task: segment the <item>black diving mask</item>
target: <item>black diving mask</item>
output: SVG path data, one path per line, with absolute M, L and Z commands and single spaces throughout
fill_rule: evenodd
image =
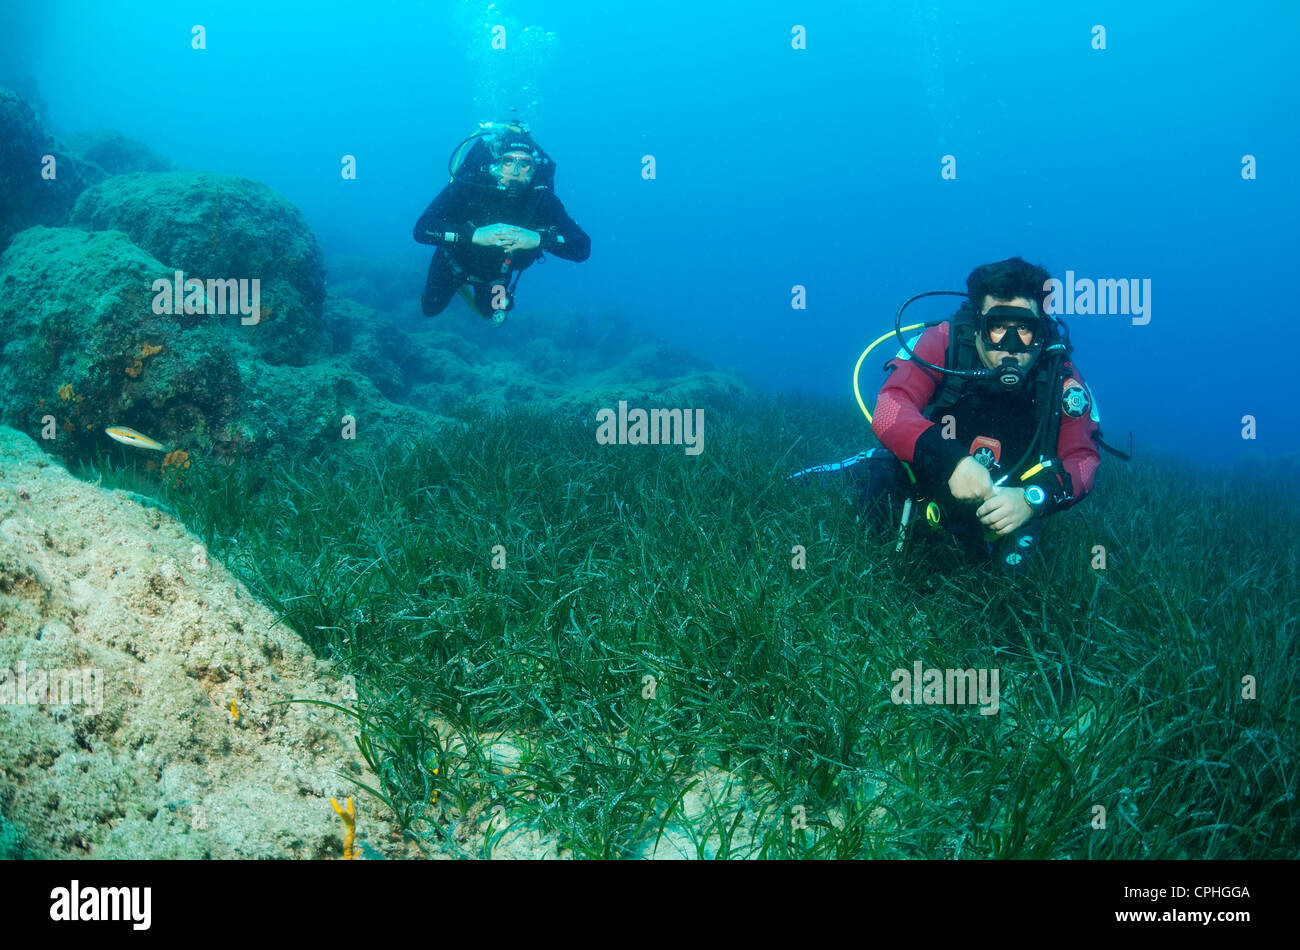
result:
M 978 331 L 986 350 L 1012 354 L 1037 352 L 1042 346 L 1043 328 L 1041 319 L 1026 308 L 1011 306 L 995 306 L 978 318 Z

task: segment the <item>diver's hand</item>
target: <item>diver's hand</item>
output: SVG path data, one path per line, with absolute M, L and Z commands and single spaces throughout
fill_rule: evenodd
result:
M 992 495 L 994 490 L 988 470 L 971 456 L 966 456 L 955 468 L 948 482 L 948 486 L 955 499 L 963 501 L 975 501 L 987 499 Z
M 538 232 L 512 225 L 502 223 L 498 223 L 477 228 L 472 238 L 472 243 L 484 246 L 500 246 L 507 252 L 533 249 L 540 246 L 541 237 Z
M 515 239 L 515 234 L 520 229 L 501 223 L 496 223 L 477 228 L 472 237 L 472 243 L 481 246 L 502 246 Z
M 526 250 L 534 249 L 540 246 L 541 236 L 538 232 L 523 228 L 509 228 L 510 240 L 503 244 L 505 251 Z
M 1001 536 L 1010 533 L 1025 524 L 1033 516 L 1033 511 L 1025 500 L 1024 489 L 1012 487 L 999 487 L 993 490 L 993 494 L 976 510 L 976 515 L 983 524 Z

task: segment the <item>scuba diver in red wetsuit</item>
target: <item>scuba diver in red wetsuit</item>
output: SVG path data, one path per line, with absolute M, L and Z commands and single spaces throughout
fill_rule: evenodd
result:
M 915 501 L 924 503 L 927 523 L 945 528 L 976 558 L 995 556 L 999 566 L 1016 573 L 1023 571 L 1036 547 L 1043 518 L 1076 504 L 1092 489 L 1099 462 L 1098 445 L 1127 458 L 1101 441 L 1096 401 L 1070 357 L 1068 330 L 1062 321 L 1045 312 L 1049 273 L 1018 258 L 976 268 L 967 279 L 966 300 L 950 320 L 929 324 L 911 345 L 902 337 L 902 310 L 920 297 L 953 292 L 918 294 L 900 307 L 894 333 L 904 346 L 885 366 L 889 375 L 878 396 L 871 429 L 885 448 L 869 450 L 844 461 L 803 470 L 790 478 L 821 472 L 844 472 L 875 522 L 892 519 L 893 502 L 904 502 L 903 532 Z
M 547 252 L 579 263 L 590 255 L 590 238 L 569 216 L 554 191 L 555 163 L 533 141 L 526 125 L 517 122 L 487 123 L 457 146 L 448 162 L 451 181 L 422 214 L 414 229 L 415 241 L 436 246 L 422 297 L 422 311 L 430 317 L 441 312 L 459 289 L 471 307 L 500 327 L 514 304 L 514 290 L 521 272 Z

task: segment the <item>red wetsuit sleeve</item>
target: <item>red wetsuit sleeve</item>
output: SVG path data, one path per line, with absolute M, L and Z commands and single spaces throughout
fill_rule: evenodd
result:
M 1088 390 L 1089 411 L 1075 418 L 1063 413 L 1057 442 L 1057 456 L 1070 477 L 1073 498 L 1070 503 L 1076 503 L 1091 490 L 1095 482 L 1095 474 L 1100 462 L 1098 449 L 1094 437 L 1099 428 L 1098 422 L 1093 419 L 1092 395 Z M 1073 365 L 1067 363 L 1065 386 L 1070 386 L 1072 381 L 1087 388 L 1083 377 Z
M 878 396 L 871 429 L 883 446 L 899 459 L 911 465 L 919 477 L 946 481 L 967 452 L 954 441 L 940 438 L 940 428 L 921 414 L 937 389 L 940 374 L 909 359 L 896 357 L 886 365 L 891 371 Z M 921 359 L 938 366 L 945 366 L 950 324 L 945 322 L 925 330 L 912 350 Z
M 872 422 L 872 430 L 883 446 L 902 461 L 910 463 L 914 460 L 916 441 L 924 431 L 934 425 L 921 414 L 936 390 L 939 374 L 923 367 L 909 359 L 895 357 L 886 364 L 889 374 L 878 395 Z M 915 354 L 930 363 L 943 367 L 946 355 L 949 323 L 926 329 L 913 349 Z

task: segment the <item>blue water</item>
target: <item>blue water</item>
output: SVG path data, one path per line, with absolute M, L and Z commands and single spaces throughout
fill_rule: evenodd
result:
M 860 349 L 890 326 L 897 305 L 921 289 L 961 289 L 972 267 L 1018 254 L 1062 276 L 1151 279 L 1151 323 L 1139 327 L 1123 314 L 1070 319 L 1078 365 L 1094 389 L 1110 441 L 1212 462 L 1253 450 L 1282 455 L 1300 446 L 1292 382 L 1299 368 L 1295 339 L 1300 95 L 1293 62 L 1300 3 L 1150 2 L 680 3 L 386 2 L 376 4 L 229 2 L 46 2 L 0 13 L 0 73 L 34 76 L 56 132 L 114 127 L 181 165 L 263 179 L 301 207 L 327 252 L 426 263 L 431 250 L 411 241 L 413 222 L 446 181 L 447 153 L 479 123 L 514 105 L 558 164 L 557 193 L 594 242 L 589 262 L 552 261 L 523 275 L 517 321 L 552 307 L 628 314 L 632 323 L 684 343 L 764 390 L 807 392 L 851 401 L 850 374 Z M 360 178 L 348 182 L 338 174 L 342 155 L 356 155 Z M 507 50 L 491 50 L 488 23 L 507 26 Z M 807 287 L 807 311 L 791 310 L 791 286 Z M 207 50 L 190 49 L 193 24 L 206 26 Z M 1245 414 L 1257 417 L 1257 442 L 1240 438 Z M 1242 156 L 1256 156 L 1258 179 L 1242 180 Z M 956 157 L 956 181 L 940 177 L 942 155 Z M 807 50 L 790 48 L 794 25 L 806 26 Z M 653 154 L 658 178 L 643 180 L 641 159 Z M 1106 50 L 1092 49 L 1094 25 L 1105 26 Z M 863 387 L 877 388 L 879 362 L 873 357 Z

